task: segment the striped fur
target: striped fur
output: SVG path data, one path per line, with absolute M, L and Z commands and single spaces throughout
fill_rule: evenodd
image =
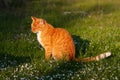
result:
M 66 58 L 64 59 L 68 61 L 72 60 L 84 62 L 94 61 L 98 61 L 105 58 L 110 56 L 112 54 L 109 52 L 103 53 L 94 57 L 90 57 L 81 59 L 77 59 L 75 56 L 75 45 L 73 40 L 69 32 L 66 30 L 62 28 L 54 28 L 51 24 L 47 23 L 44 19 L 33 17 L 31 17 L 32 19 L 31 29 L 33 33 L 37 33 L 37 37 L 38 41 L 43 47 L 45 50 L 45 56 L 46 60 L 50 60 L 48 59 L 52 58 L 56 60 L 60 60 L 64 58 Z
M 111 56 L 111 52 L 107 52 L 103 53 L 93 57 L 94 56 L 85 58 L 79 59 L 75 59 L 75 61 L 88 62 L 95 61 L 99 61 L 100 60 L 108 57 Z

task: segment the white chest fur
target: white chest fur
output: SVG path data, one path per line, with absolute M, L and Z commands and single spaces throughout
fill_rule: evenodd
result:
M 43 46 L 42 40 L 41 37 L 41 32 L 40 30 L 37 34 L 37 39 L 39 43 Z

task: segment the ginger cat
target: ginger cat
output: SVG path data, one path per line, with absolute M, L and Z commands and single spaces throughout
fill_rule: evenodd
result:
M 58 60 L 66 59 L 64 60 L 69 61 L 71 60 L 84 62 L 95 61 L 99 61 L 99 60 L 110 56 L 111 54 L 110 52 L 106 52 L 101 54 L 94 57 L 90 57 L 79 59 L 75 57 L 75 45 L 71 36 L 68 31 L 62 28 L 54 28 L 51 24 L 47 23 L 44 19 L 41 18 L 31 17 L 32 19 L 31 29 L 33 33 L 37 33 L 37 38 L 38 42 L 42 45 L 43 48 L 44 46 L 45 52 L 45 56 L 46 60 L 50 60 L 48 59 L 52 58 L 57 61 Z

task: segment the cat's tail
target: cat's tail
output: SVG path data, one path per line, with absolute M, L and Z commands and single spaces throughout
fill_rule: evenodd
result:
M 89 57 L 80 59 L 76 58 L 75 61 L 86 62 L 99 61 L 100 60 L 108 57 L 111 56 L 111 52 L 106 52 L 104 53 L 103 53 L 93 57 Z

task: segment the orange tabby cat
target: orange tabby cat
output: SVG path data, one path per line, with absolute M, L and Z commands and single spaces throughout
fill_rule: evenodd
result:
M 75 45 L 71 36 L 69 33 L 69 32 L 62 28 L 54 28 L 51 24 L 47 23 L 44 19 L 41 18 L 31 17 L 32 18 L 32 22 L 31 27 L 33 33 L 37 33 L 37 37 L 38 41 L 42 46 L 43 48 L 44 46 L 45 52 L 45 56 L 46 60 L 50 60 L 48 59 L 53 58 L 55 60 L 62 60 L 63 58 L 67 61 L 73 60 L 77 61 L 86 62 L 93 61 L 97 61 L 101 59 L 105 58 L 111 55 L 111 53 L 109 52 L 104 53 L 96 56 L 94 57 L 90 57 L 79 59 L 75 58 Z

